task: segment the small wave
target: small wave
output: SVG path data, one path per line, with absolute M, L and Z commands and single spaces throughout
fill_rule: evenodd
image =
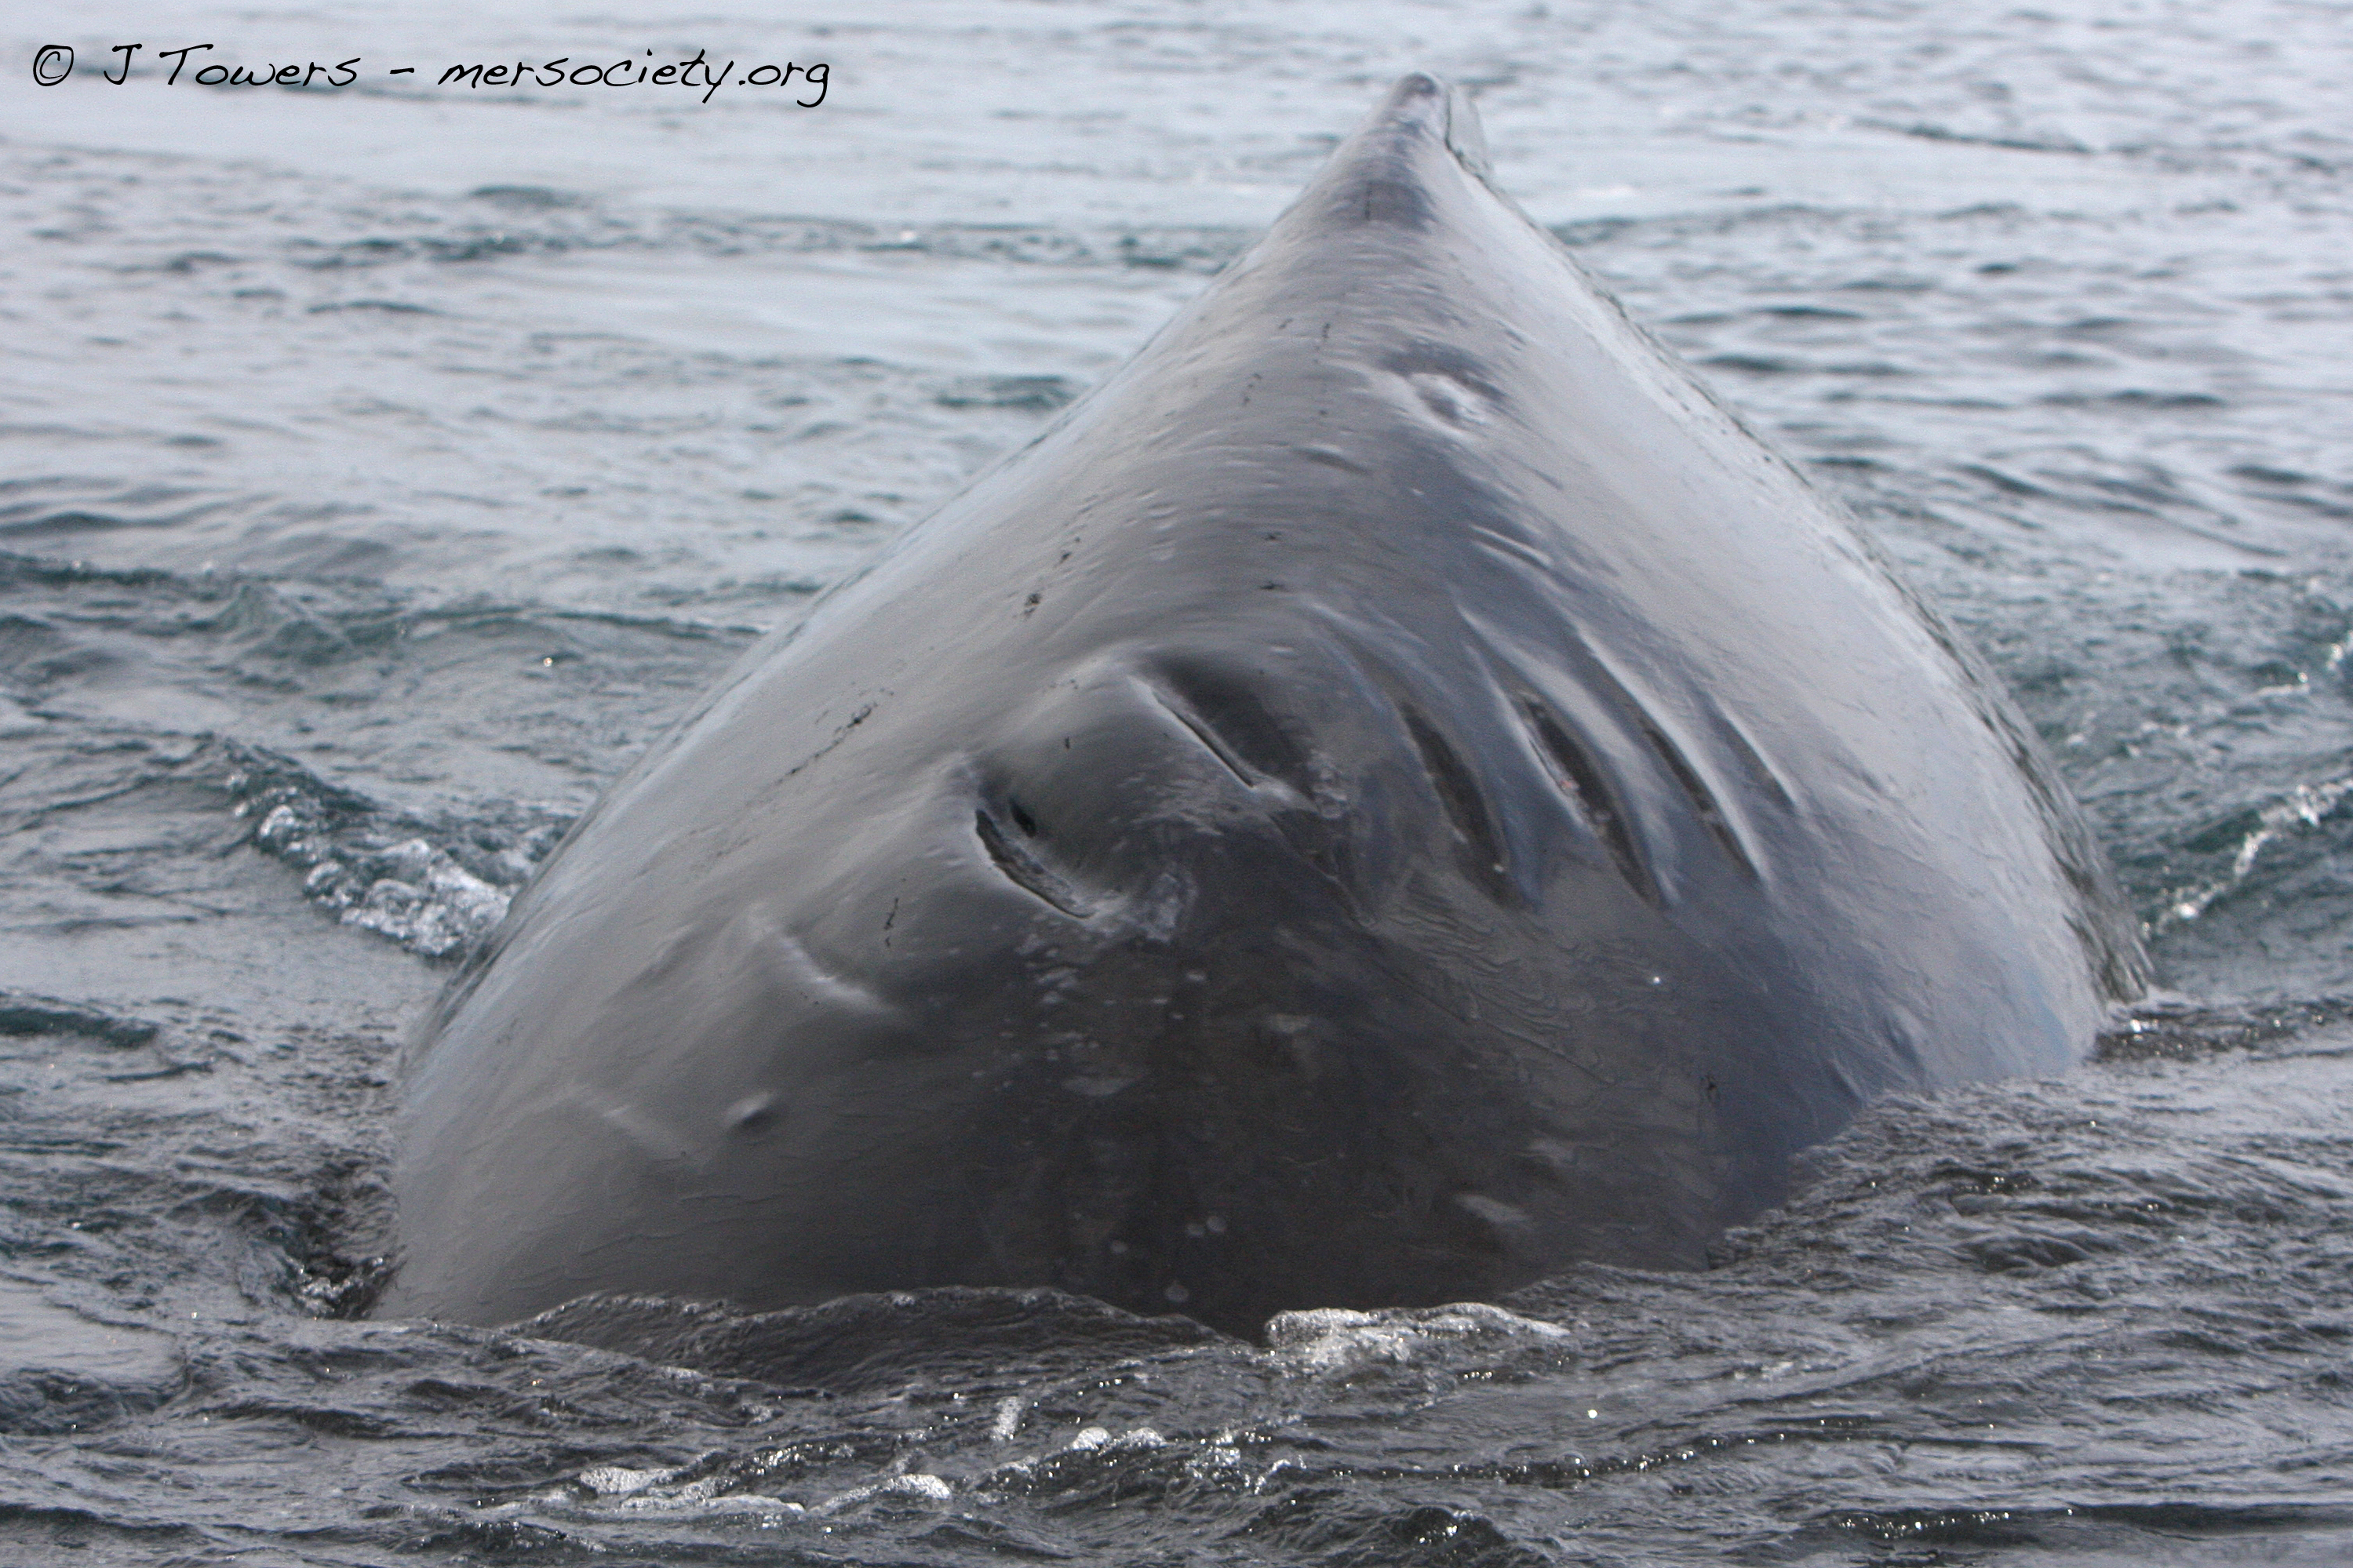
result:
M 316 314 L 352 311 L 370 311 L 395 314 L 431 315 L 439 313 L 429 307 L 399 300 L 378 299 L 360 299 L 352 300 L 326 301 L 308 307 L 308 313 Z
M 39 1288 L 20 1280 L 0 1279 L 0 1433 L 32 1434 L 88 1430 L 156 1407 L 179 1392 L 186 1378 L 178 1350 L 170 1337 L 152 1331 L 103 1324 L 46 1300 Z
M 303 872 L 304 893 L 348 924 L 380 933 L 428 958 L 462 958 L 486 942 L 505 913 L 510 900 L 569 826 L 571 816 L 543 805 L 505 802 L 467 820 L 433 822 L 385 810 L 356 792 L 320 780 L 290 760 L 264 750 L 225 743 L 237 763 L 225 783 L 237 816 L 251 822 L 252 845 Z
M 1807 1547 L 1832 1550 L 1858 1539 L 1883 1547 L 1909 1546 L 1920 1551 L 1879 1562 L 1947 1562 L 1943 1548 L 1959 1549 L 1974 1561 L 1986 1549 L 2028 1554 L 2010 1560 L 2204 1563 L 2340 1561 L 2353 1540 L 2353 1510 L 2340 1506 L 2281 1502 L 2233 1507 L 2191 1500 L 2037 1507 L 1843 1510 L 1826 1511 L 1799 1529 L 1783 1550 L 1790 1561 Z M 2314 1546 L 2321 1549 L 2309 1556 L 2296 1548 Z
M 2308 784 L 2298 784 L 2284 797 L 2237 813 L 2191 837 L 2183 847 L 2191 853 L 2212 854 L 2229 848 L 2232 858 L 2225 873 L 2179 889 L 2169 896 L 2152 926 L 2157 933 L 2201 917 L 2214 902 L 2246 881 L 2265 847 L 2284 833 L 2318 828 L 2353 789 L 2353 773 Z
M 417 262 L 461 263 L 498 257 L 617 250 L 690 251 L 715 257 L 907 251 L 937 258 L 1064 267 L 1113 267 L 1214 273 L 1239 254 L 1254 236 L 1247 229 L 1211 226 L 1082 232 L 1052 226 L 944 223 L 894 228 L 857 221 L 785 216 L 677 212 L 641 216 L 556 192 L 525 194 L 529 188 L 485 187 L 502 194 L 477 197 L 502 209 L 506 221 L 492 228 L 462 215 L 440 223 L 426 218 L 427 233 L 364 234 L 336 240 L 306 236 L 288 243 L 280 253 L 286 261 L 310 271 L 362 270 Z
M 2233 1050 L 2251 1050 L 2306 1036 L 2314 1030 L 2353 1018 L 2353 1003 L 2328 1000 L 2272 1005 L 2203 1005 L 2176 998 L 2165 998 L 2138 1005 L 2100 1033 L 2095 1050 L 2096 1060 L 2114 1062 L 2158 1059 L 2196 1060 Z
M 1187 1318 L 1141 1318 L 1099 1301 L 1047 1289 L 1018 1289 L 956 1287 L 842 1297 L 818 1306 L 746 1314 L 712 1303 L 668 1298 L 601 1294 L 584 1297 L 512 1326 L 510 1331 L 528 1337 L 567 1341 L 718 1375 L 838 1393 L 872 1392 L 913 1384 L 1001 1377 L 1039 1359 L 1135 1357 L 1221 1342 L 1223 1337 Z
M 2061 393 L 2049 395 L 2038 400 L 2042 405 L 2073 408 L 2105 407 L 2126 410 L 2173 411 L 2227 407 L 2227 400 L 2209 394 L 2189 392 L 2161 392 L 2137 388 L 2105 393 Z
M 1066 377 L 1049 375 L 995 375 L 961 378 L 937 393 L 934 399 L 940 405 L 954 408 L 984 407 L 1049 411 L 1064 406 L 1078 395 L 1079 387 Z
M 23 479 L 0 489 L 0 496 L 17 498 L 0 502 L 0 535 L 15 537 L 117 531 L 129 529 L 180 527 L 209 519 L 237 503 L 185 488 L 142 484 L 122 485 L 66 479 Z M 24 572 L 35 563 L 18 555 L 4 558 L 12 574 Z M 143 573 L 142 581 L 162 575 Z
M 587 205 L 587 198 L 578 194 L 544 186 L 500 184 L 479 187 L 468 193 L 470 199 L 482 201 L 509 211 L 539 212 Z
M 1599 247 L 1629 237 L 1655 247 L 1668 247 L 1697 237 L 1724 235 L 1752 228 L 1839 232 L 1859 230 L 1877 220 L 1869 209 L 1836 207 L 1803 202 L 1769 202 L 1749 206 L 1669 212 L 1636 216 L 1619 215 L 1575 220 L 1549 226 L 1547 231 L 1570 249 Z
M 1710 368 L 1733 371 L 1746 374 L 1762 376 L 1801 374 L 1810 368 L 1802 362 L 1786 357 L 1741 353 L 1726 353 L 1707 357 L 1700 363 Z
M 120 1048 L 132 1048 L 151 1043 L 159 1034 L 159 1026 L 141 1019 L 122 1017 L 87 1007 L 24 993 L 0 993 L 0 1037 L 32 1037 L 58 1035 L 78 1036 Z
M 1929 121 L 1898 122 L 1865 119 L 1854 121 L 1857 125 L 1924 140 L 2031 152 L 2090 156 L 2096 150 L 2073 137 L 2056 132 L 1969 132 Z
M 638 1469 L 617 1465 L 595 1466 L 580 1474 L 574 1485 L 587 1495 L 584 1500 L 594 1510 L 629 1514 L 682 1512 L 702 1515 L 747 1515 L 766 1517 L 834 1514 L 883 1494 L 902 1494 L 944 1500 L 953 1494 L 947 1484 L 929 1476 L 902 1476 L 852 1489 L 812 1507 L 745 1489 L 744 1465 L 707 1461 L 664 1468 Z
M 1484 1303 L 1461 1302 L 1433 1308 L 1366 1311 L 1331 1308 L 1283 1312 L 1269 1321 L 1266 1331 L 1271 1358 L 1287 1370 L 1314 1373 L 1352 1373 L 1380 1363 L 1409 1364 L 1434 1349 L 1474 1339 L 1553 1342 L 1571 1341 L 1569 1330 Z
M 803 1502 L 785 1500 L 761 1488 L 776 1485 L 776 1470 L 795 1468 L 789 1449 L 768 1454 L 733 1457 L 717 1453 L 686 1465 L 642 1469 L 616 1464 L 592 1466 L 569 1483 L 543 1494 L 541 1500 L 596 1515 L 685 1514 L 704 1517 L 732 1517 L 771 1525 L 798 1519 L 824 1520 L 874 1505 L 896 1504 L 927 1510 L 954 1502 L 958 1488 L 947 1479 L 923 1471 L 904 1471 Z

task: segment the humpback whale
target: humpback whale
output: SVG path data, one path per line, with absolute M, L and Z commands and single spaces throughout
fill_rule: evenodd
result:
M 1577 1261 L 1694 1267 L 1712 1236 L 1782 1197 L 1795 1152 L 1833 1135 L 1875 1096 L 2069 1068 L 2146 966 L 2101 855 L 2035 739 L 1974 654 L 1882 564 L 1851 523 L 1647 337 L 1553 238 L 1492 186 L 1468 104 L 1422 75 L 1403 80 L 1278 222 L 1120 371 L 739 665 L 584 816 L 438 1008 L 411 1060 L 396 1187 L 404 1261 L 384 1310 L 498 1323 L 599 1290 L 718 1298 L 756 1310 L 914 1287 L 1050 1287 L 1246 1333 L 1286 1308 L 1415 1305 L 1497 1295 Z

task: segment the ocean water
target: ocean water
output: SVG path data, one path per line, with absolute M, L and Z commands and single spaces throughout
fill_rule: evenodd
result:
M 1888 0 L 1672 0 L 1640 5 L 997 3 L 588 11 L 491 4 L 97 5 L 0 16 L 0 1563 L 2335 1563 L 2353 1560 L 2353 5 L 2285 0 L 1962 6 Z M 758 1318 L 659 1300 L 493 1331 L 376 1319 L 400 1043 L 571 818 L 729 662 L 1118 364 L 1270 220 L 1396 75 L 1418 68 L 1474 89 L 1501 184 L 1823 486 L 1990 655 L 2082 796 L 2146 926 L 2165 988 L 2069 1077 L 1883 1104 L 1810 1162 L 1806 1187 L 1690 1275 L 1581 1268 L 1487 1307 L 1289 1316 L 1250 1343 L 1055 1296 L 934 1291 Z M 451 64 L 693 58 L 737 66 L 721 87 L 440 85 Z M 206 87 L 196 68 L 358 58 L 348 88 Z M 786 61 L 828 68 L 820 103 L 739 78 Z M 33 82 L 47 45 L 77 51 L 69 79 Z

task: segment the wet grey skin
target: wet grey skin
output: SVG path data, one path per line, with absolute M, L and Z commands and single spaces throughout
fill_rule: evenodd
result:
M 1247 1333 L 1284 1308 L 1403 1305 L 1493 1296 L 1575 1262 L 1694 1266 L 1710 1237 L 1785 1194 L 1792 1154 L 1835 1133 L 1874 1096 L 2069 1068 L 2145 963 L 2074 806 L 1994 681 L 1823 500 L 1641 333 L 1550 237 L 1488 184 L 1467 107 L 1419 75 L 1404 80 L 1266 237 L 1099 390 L 738 667 L 585 818 L 444 1003 L 414 1062 L 398 1188 L 406 1258 L 385 1310 L 495 1323 L 602 1289 L 723 1299 L 756 1310 L 919 1286 L 1051 1286 Z

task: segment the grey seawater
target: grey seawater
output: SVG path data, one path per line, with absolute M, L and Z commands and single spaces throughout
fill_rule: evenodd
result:
M 2353 1559 L 2353 6 L 2314 2 L 1958 6 L 1879 0 L 1021 5 L 974 4 L 581 15 L 541 5 L 98 6 L 0 19 L 0 1563 L 2335 1563 Z M 1251 1344 L 1046 1293 L 929 1292 L 749 1318 L 691 1301 L 591 1301 L 500 1331 L 368 1318 L 390 1234 L 385 1186 L 401 1038 L 574 815 L 727 663 L 1118 363 L 1267 222 L 1394 75 L 1428 68 L 1475 88 L 1502 181 L 1747 416 L 1808 467 L 1995 659 L 2084 798 L 2147 924 L 2168 989 L 2069 1077 L 1883 1105 L 1810 1162 L 1805 1190 L 1685 1276 L 1581 1268 L 1491 1307 L 1289 1316 Z M 828 101 L 433 85 L 446 63 L 655 51 L 830 64 Z M 211 42 L 215 59 L 419 66 L 334 93 L 98 83 L 111 45 Z M 78 48 L 74 79 L 37 89 L 22 67 L 44 43 Z

